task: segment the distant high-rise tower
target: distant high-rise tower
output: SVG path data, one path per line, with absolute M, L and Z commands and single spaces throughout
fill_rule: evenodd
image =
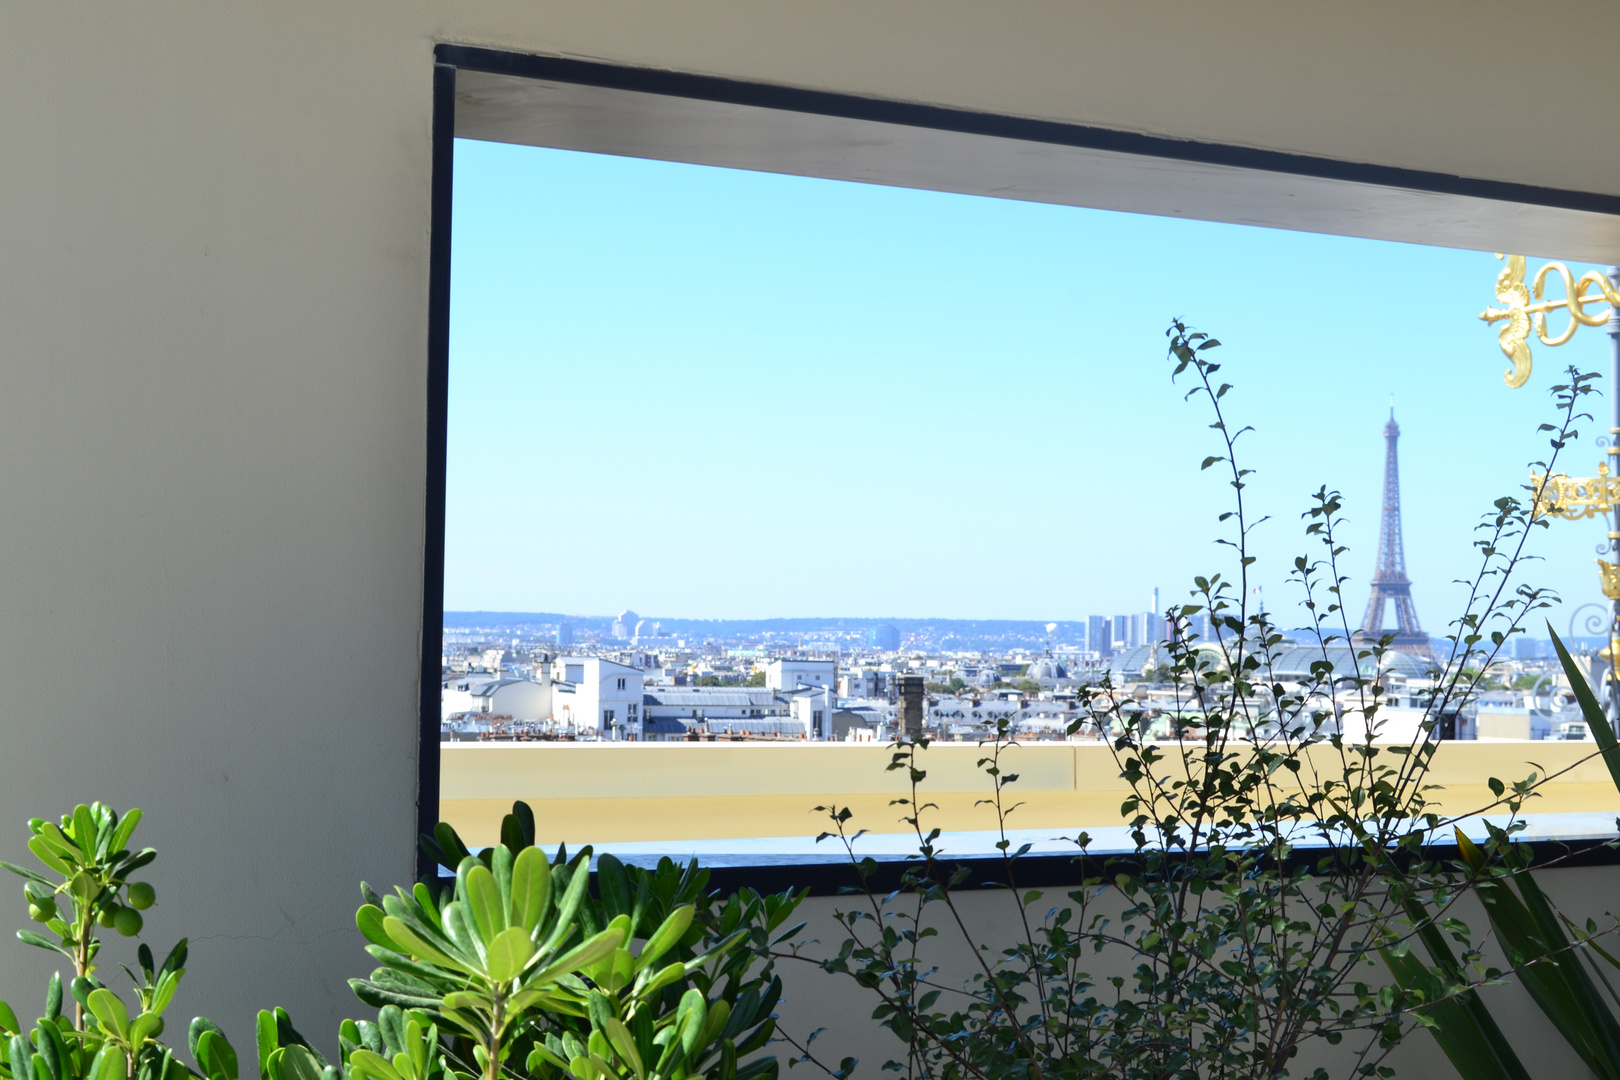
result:
M 1105 657 L 1113 653 L 1113 645 L 1110 619 L 1106 616 L 1091 615 L 1087 618 L 1086 649 Z
M 879 624 L 867 628 L 866 640 L 868 647 L 881 651 L 893 652 L 900 648 L 901 636 L 898 629 L 888 624 Z
M 1386 454 L 1382 516 L 1377 567 L 1372 580 L 1369 602 L 1360 632 L 1365 639 L 1378 639 L 1386 632 L 1383 625 L 1387 601 L 1393 601 L 1396 611 L 1397 627 L 1391 646 L 1395 650 L 1433 658 L 1429 637 L 1421 628 L 1411 597 L 1411 583 L 1406 573 L 1402 535 L 1397 447 L 1400 430 L 1395 420 L 1392 400 L 1389 420 L 1385 428 Z

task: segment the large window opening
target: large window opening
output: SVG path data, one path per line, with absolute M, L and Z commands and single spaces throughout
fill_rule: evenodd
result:
M 1102 733 L 1083 724 L 1076 690 L 1106 675 L 1154 709 L 1166 615 L 1200 575 L 1231 572 L 1230 554 L 1215 543 L 1231 489 L 1199 464 L 1215 451 L 1204 414 L 1171 382 L 1164 331 L 1175 316 L 1221 339 L 1230 414 L 1244 426 L 1251 516 L 1272 519 L 1254 535 L 1253 597 L 1287 627 L 1305 623 L 1289 572 L 1306 546 L 1299 517 L 1323 484 L 1345 494 L 1349 623 L 1360 626 L 1379 559 L 1391 427 L 1398 422 L 1402 550 L 1414 612 L 1442 660 L 1475 558 L 1473 525 L 1498 496 L 1522 493 L 1527 463 L 1545 456 L 1546 390 L 1564 365 L 1605 369 L 1608 343 L 1597 332 L 1541 359 L 1529 389 L 1505 390 L 1494 332 L 1476 320 L 1501 264 L 1480 251 L 1147 214 L 844 179 L 679 160 L 464 138 L 455 143 L 440 724 L 441 814 L 473 841 L 489 842 L 514 797 L 534 804 L 543 842 L 592 843 L 626 855 L 701 852 L 712 861 L 817 857 L 818 803 L 855 805 L 872 854 L 903 854 L 908 845 L 884 748 L 915 710 L 935 747 L 937 816 L 962 853 L 994 850 L 977 746 L 1003 719 L 1019 737 L 1021 840 L 1056 852 L 1064 835 L 1120 829 L 1116 768 Z M 1542 625 L 1534 623 L 1436 737 L 1524 761 L 1583 734 Z M 1605 644 L 1580 621 L 1579 606 L 1598 599 L 1590 531 L 1567 525 L 1540 534 L 1526 579 L 1563 597 L 1547 614 L 1588 655 Z M 1543 801 L 1548 813 L 1612 817 L 1613 787 L 1582 773 Z M 1426 664 L 1399 660 L 1387 674 L 1397 708 L 1416 708 Z M 1494 767 L 1456 760 L 1459 806 Z M 1575 472 L 1603 456 L 1589 423 L 1568 466 Z M 1544 827 L 1571 836 L 1589 824 L 1566 817 Z M 1303 634 L 1296 663 L 1313 662 Z

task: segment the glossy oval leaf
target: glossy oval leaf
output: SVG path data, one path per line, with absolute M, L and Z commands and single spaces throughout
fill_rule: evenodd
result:
M 234 1049 L 222 1035 L 214 1031 L 205 1031 L 198 1037 L 195 1055 L 199 1066 L 209 1080 L 238 1080 L 238 1061 Z
M 295 1044 L 284 1048 L 280 1071 L 280 1080 L 322 1080 L 322 1067 L 311 1052 L 305 1047 Z
M 527 980 L 530 985 L 539 986 L 555 980 L 562 975 L 572 973 L 590 965 L 613 952 L 622 942 L 622 934 L 616 929 L 609 929 L 600 932 L 562 956 Z
M 350 1054 L 349 1069 L 352 1080 L 402 1080 L 401 1076 L 389 1061 L 377 1054 L 365 1049 L 357 1049 Z
M 149 1011 L 159 1016 L 163 1014 L 172 1000 L 185 969 L 181 968 L 167 973 L 159 979 L 157 985 L 154 989 L 152 1001 Z
M 482 964 L 487 952 L 486 943 L 480 936 L 474 920 L 464 902 L 457 900 L 447 905 L 442 915 L 444 935 L 460 950 L 462 956 L 474 958 Z
M 373 905 L 367 904 L 358 909 L 356 915 L 356 925 L 364 937 L 370 942 L 396 952 L 402 951 L 387 933 L 384 927 L 385 914 L 381 909 Z
M 403 1009 L 390 1005 L 379 1010 L 376 1025 L 387 1052 L 384 1056 L 389 1057 L 405 1047 L 407 1038 L 405 1015 Z
M 255 1035 L 258 1063 L 261 1080 L 271 1080 L 270 1060 L 277 1047 L 277 1035 L 275 1019 L 272 1013 L 266 1010 L 261 1010 L 256 1017 Z
M 489 944 L 486 964 L 489 976 L 495 983 L 506 983 L 516 978 L 524 969 L 535 953 L 535 946 L 528 933 L 522 927 L 514 926 L 500 931 Z
M 127 849 L 129 841 L 136 827 L 143 817 L 143 812 L 138 808 L 131 808 L 120 821 L 111 839 L 109 846 L 111 852 L 116 853 Z
M 666 966 L 651 976 L 647 982 L 638 989 L 637 993 L 642 996 L 650 996 L 666 986 L 676 983 L 686 976 L 686 967 L 683 963 L 675 962 Z
M 451 957 L 425 941 L 403 922 L 390 915 L 384 918 L 384 929 L 387 935 L 402 946 L 408 954 L 442 967 L 472 973 L 472 969 L 467 965 Z
M 491 870 L 480 864 L 469 869 L 465 881 L 465 901 L 481 939 L 488 945 L 499 933 L 507 928 L 506 912 L 495 877 Z
M 645 1078 L 645 1067 L 630 1032 L 618 1018 L 609 1018 L 605 1026 L 605 1032 L 614 1052 L 629 1066 L 639 1080 Z
M 123 1048 L 112 1044 L 105 1044 L 92 1063 L 91 1074 L 89 1080 L 124 1080 L 127 1074 L 127 1057 Z
M 133 1047 L 139 1048 L 148 1040 L 160 1034 L 162 1029 L 162 1021 L 160 1016 L 150 1012 L 146 1012 L 138 1016 L 130 1025 L 129 1041 Z
M 698 989 L 692 988 L 685 992 L 680 1000 L 677 1010 L 677 1026 L 683 1051 L 688 1060 L 693 1059 L 700 1046 L 706 1024 L 708 1008 L 708 1001 Z
M 82 803 L 75 807 L 72 819 L 75 843 L 87 861 L 93 861 L 95 857 L 96 839 L 97 828 L 89 807 Z
M 540 923 L 549 894 L 550 878 L 550 865 L 540 848 L 529 847 L 522 850 L 514 862 L 512 873 L 512 903 L 511 924 L 532 935 Z
M 51 1080 L 65 1080 L 63 1066 L 67 1053 L 60 1031 L 54 1023 L 42 1019 L 36 1026 L 33 1041 L 36 1051 L 32 1058 L 34 1072 L 37 1078 L 42 1073 Z
M 28 848 L 49 868 L 66 877 L 71 877 L 73 873 L 67 863 L 45 839 L 36 835 L 27 842 Z
M 126 1040 L 129 1033 L 129 1020 L 127 1008 L 118 996 L 106 988 L 97 988 L 88 995 L 88 1006 L 104 1030 L 117 1035 Z
M 29 1048 L 30 1044 L 20 1035 L 14 1035 L 7 1041 L 8 1059 L 11 1068 L 12 1080 L 34 1080 L 32 1069 L 32 1054 Z
M 692 923 L 695 913 L 695 906 L 688 904 L 675 908 L 647 941 L 637 960 L 636 969 L 639 970 L 655 961 L 678 943 Z

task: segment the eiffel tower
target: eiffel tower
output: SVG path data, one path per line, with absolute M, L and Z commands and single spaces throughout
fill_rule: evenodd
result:
M 1384 430 L 1386 445 L 1383 504 L 1377 567 L 1371 582 L 1371 594 L 1358 638 L 1365 642 L 1375 641 L 1386 633 L 1383 624 L 1387 602 L 1393 602 L 1396 610 L 1397 628 L 1390 648 L 1433 659 L 1429 636 L 1421 628 L 1411 597 L 1411 583 L 1406 573 L 1402 535 L 1397 447 L 1400 430 L 1395 420 L 1392 397 L 1389 420 Z

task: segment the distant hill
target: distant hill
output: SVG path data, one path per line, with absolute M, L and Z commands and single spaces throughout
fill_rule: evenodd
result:
M 762 619 L 688 619 L 643 613 L 642 618 L 660 623 L 667 633 L 725 633 L 802 632 L 827 629 L 846 630 L 886 624 L 903 631 L 931 628 L 955 628 L 987 630 L 1045 631 L 1047 620 L 977 620 L 938 618 L 870 617 L 805 617 Z M 553 625 L 565 620 L 577 626 L 591 624 L 612 625 L 615 615 L 585 615 L 542 612 L 446 611 L 444 617 L 445 625 L 493 627 L 502 626 Z M 1083 620 L 1073 620 L 1069 625 L 1082 626 Z
M 852 631 L 878 625 L 892 625 L 903 634 L 921 635 L 935 641 L 956 637 L 962 648 L 976 648 L 991 644 L 1024 645 L 1046 641 L 1046 620 L 979 620 L 936 618 L 874 617 L 810 617 L 763 619 L 692 619 L 648 614 L 641 617 L 661 624 L 663 634 L 687 637 L 733 639 L 778 635 L 808 635 L 825 631 Z M 446 611 L 444 626 L 471 630 L 508 631 L 553 627 L 565 620 L 577 628 L 608 633 L 615 615 L 577 615 L 549 612 Z M 1083 640 L 1084 621 L 1060 622 L 1055 638 L 1060 643 Z

